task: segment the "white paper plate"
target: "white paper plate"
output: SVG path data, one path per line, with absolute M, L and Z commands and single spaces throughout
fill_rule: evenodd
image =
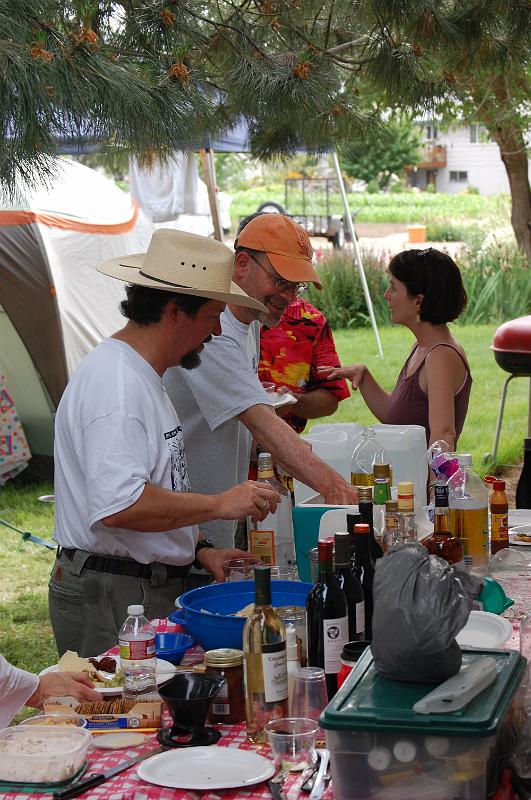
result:
M 156 678 L 157 682 L 157 686 L 161 685 L 172 678 L 172 676 L 176 674 L 177 670 L 176 666 L 164 660 L 157 658 L 156 661 L 157 674 Z M 114 696 L 122 694 L 122 687 L 103 687 L 95 686 L 96 691 L 105 696 Z M 56 664 L 42 670 L 38 675 L 44 675 L 49 673 L 58 671 L 58 665 Z M 115 661 L 117 665 L 117 672 L 120 668 L 120 656 L 111 656 Z
M 213 745 L 180 750 L 176 749 L 159 754 L 141 763 L 137 769 L 137 774 L 142 780 L 164 787 L 194 790 L 228 789 L 247 786 L 259 783 L 268 779 L 274 775 L 275 771 L 273 763 L 255 752 Z
M 510 545 L 522 546 L 527 547 L 531 546 L 531 541 L 529 542 L 519 540 L 516 538 L 517 534 L 525 534 L 531 536 L 531 524 L 524 524 L 520 525 L 513 526 L 509 528 L 509 541 Z
M 480 649 L 500 649 L 512 634 L 512 627 L 510 622 L 506 619 L 490 612 L 476 611 L 472 611 L 466 624 L 456 637 L 458 645 Z

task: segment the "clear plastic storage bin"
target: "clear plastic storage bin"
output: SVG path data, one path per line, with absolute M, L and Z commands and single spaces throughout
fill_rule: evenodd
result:
M 424 715 L 413 712 L 413 705 L 433 689 L 435 685 L 398 682 L 381 677 L 374 668 L 371 650 L 367 649 L 336 695 L 322 714 L 320 720 L 331 756 L 331 767 L 335 800 L 414 800 L 485 800 L 497 787 L 501 759 L 514 748 L 517 733 L 523 721 L 521 706 L 522 694 L 518 690 L 524 673 L 525 661 L 518 652 L 463 650 L 463 663 L 490 655 L 496 659 L 498 675 L 495 681 L 460 711 Z

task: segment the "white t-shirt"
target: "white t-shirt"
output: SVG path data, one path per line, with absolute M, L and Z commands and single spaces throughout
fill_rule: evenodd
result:
M 141 532 L 104 526 L 100 520 L 134 505 L 148 483 L 177 492 L 190 491 L 181 424 L 160 377 L 147 361 L 126 343 L 112 338 L 103 341 L 86 357 L 69 382 L 57 410 L 55 434 L 55 539 L 62 547 L 82 549 L 96 554 L 130 558 L 142 563 L 160 562 L 176 566 L 193 562 L 198 530 L 195 525 L 166 532 Z
M 257 378 L 259 354 L 259 322 L 253 322 L 249 325 L 239 322 L 227 307 L 220 317 L 222 333 L 206 345 L 201 355 L 201 365 L 190 372 L 179 367 L 169 369 L 164 376 L 164 382 L 171 400 L 179 412 L 183 427 L 185 446 L 192 490 L 208 494 L 222 492 L 247 479 L 249 467 L 252 438 L 250 433 L 237 416 L 255 404 L 273 404 Z M 201 531 L 219 548 L 233 546 L 236 521 L 215 520 L 200 524 Z
M 0 728 L 7 727 L 13 717 L 22 707 L 29 698 L 33 695 L 37 688 L 39 683 L 38 676 L 15 667 L 7 662 L 5 658 L 0 655 Z

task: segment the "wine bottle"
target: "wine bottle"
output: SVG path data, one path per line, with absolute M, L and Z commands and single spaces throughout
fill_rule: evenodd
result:
M 365 627 L 365 641 L 372 641 L 373 590 L 373 586 L 375 566 L 370 547 L 370 532 L 368 524 L 359 524 L 354 527 L 355 542 L 354 563 L 354 574 L 358 579 L 362 587 L 364 595 Z
M 524 459 L 523 466 L 517 486 L 515 498 L 516 504 L 516 508 L 531 508 L 531 438 L 524 439 Z
M 349 641 L 364 640 L 365 622 L 364 599 L 363 589 L 358 579 L 353 573 L 349 556 L 349 542 L 350 536 L 348 532 L 339 532 L 334 535 L 335 543 L 335 562 L 334 575 L 338 584 L 346 596 L 348 613 L 348 629 Z
M 369 525 L 369 539 L 371 554 L 374 561 L 383 556 L 383 549 L 377 541 L 374 534 L 373 506 L 372 497 L 372 487 L 358 487 L 359 495 L 358 508 L 362 518 L 362 523 Z
M 347 528 L 349 535 L 349 559 L 352 567 L 353 558 L 354 556 L 354 526 L 362 522 L 361 514 L 357 513 L 347 513 L 346 517 L 347 519 Z
M 244 654 L 247 736 L 253 743 L 267 743 L 267 736 L 263 728 L 270 719 L 288 717 L 288 685 L 286 633 L 284 624 L 271 605 L 271 569 L 267 566 L 257 566 L 254 571 L 255 577 L 255 605 L 243 628 L 243 646 Z
M 333 554 L 334 540 L 331 538 L 318 541 L 319 579 L 308 595 L 306 606 L 307 620 L 308 665 L 324 668 L 329 701 L 337 690 L 337 677 L 341 664 L 341 655 L 344 644 L 348 641 L 348 610 L 346 597 L 335 579 L 333 571 Z
M 262 451 L 258 456 L 258 475 L 257 480 L 268 484 L 282 495 L 282 499 L 274 513 L 270 512 L 262 521 L 250 525 L 250 552 L 267 565 L 277 565 L 281 568 L 288 567 L 296 571 L 296 559 L 292 521 L 292 511 L 291 498 L 288 491 L 275 475 L 273 462 L 271 454 Z

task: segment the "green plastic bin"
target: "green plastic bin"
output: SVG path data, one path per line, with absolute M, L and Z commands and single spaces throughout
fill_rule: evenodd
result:
M 490 656 L 496 658 L 498 675 L 495 681 L 460 711 L 425 715 L 415 713 L 412 706 L 436 686 L 393 681 L 385 678 L 375 670 L 371 651 L 368 647 L 341 688 L 320 717 L 320 726 L 326 730 L 327 745 L 331 754 L 331 766 L 335 800 L 449 800 L 484 800 L 497 789 L 500 760 L 512 750 L 522 718 L 520 686 L 527 662 L 518 652 L 506 650 L 486 651 L 463 649 L 463 666 L 474 659 Z

